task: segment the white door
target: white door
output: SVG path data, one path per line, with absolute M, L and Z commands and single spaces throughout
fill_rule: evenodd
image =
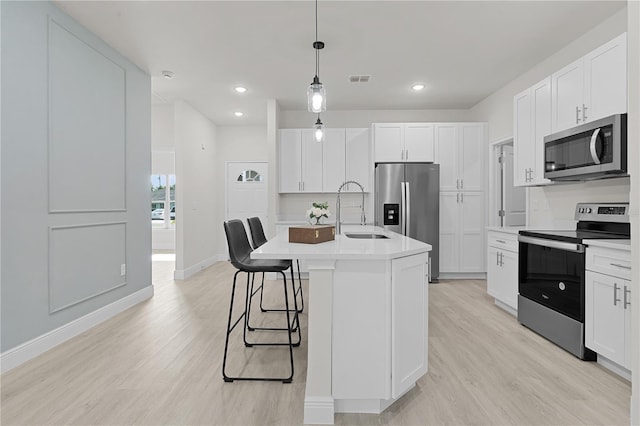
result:
M 526 191 L 524 187 L 517 187 L 513 185 L 514 169 L 514 150 L 513 146 L 507 145 L 502 146 L 502 194 L 504 217 L 503 226 L 512 226 L 525 225 L 526 221 Z
M 268 164 L 265 162 L 227 162 L 226 166 L 227 170 L 226 177 L 226 209 L 225 220 L 236 219 L 241 219 L 244 223 L 250 240 L 249 229 L 245 219 L 252 217 L 259 217 L 266 229 L 268 214 L 268 198 L 267 193 L 268 189 Z

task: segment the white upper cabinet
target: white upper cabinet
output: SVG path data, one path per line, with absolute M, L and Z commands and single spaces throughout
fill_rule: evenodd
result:
M 348 128 L 345 130 L 346 146 L 346 155 L 345 180 L 352 180 L 362 184 L 366 192 L 372 192 L 371 181 L 372 168 L 371 153 L 371 144 L 369 134 L 369 130 L 365 128 Z M 360 189 L 355 185 L 349 184 L 346 191 L 355 192 L 360 192 Z
M 313 140 L 312 129 L 281 129 L 280 133 L 279 156 L 279 184 L 280 192 L 285 193 L 312 192 L 322 192 L 322 171 L 323 167 L 322 148 L 322 143 L 318 143 Z
M 301 170 L 302 192 L 323 192 L 323 143 L 316 142 L 314 138 L 312 129 L 303 129 L 301 141 Z
M 552 114 L 552 127 L 554 132 L 570 128 L 582 123 L 583 88 L 583 60 L 578 60 L 557 72 L 552 75 Z
M 348 180 L 354 180 L 362 184 L 366 192 L 371 192 L 370 177 L 374 166 L 371 161 L 371 146 L 368 129 L 325 129 L 325 139 L 321 143 L 314 141 L 312 129 L 281 129 L 279 145 L 279 192 L 284 193 L 323 192 L 336 193 L 341 184 Z M 344 190 L 361 192 L 359 187 L 351 185 Z
M 514 186 L 544 185 L 551 182 L 544 178 L 544 137 L 551 133 L 551 76 L 522 92 L 514 97 Z
M 404 142 L 403 137 L 404 131 L 402 123 L 377 123 L 373 125 L 375 157 L 375 162 L 399 162 L 404 160 Z
M 587 109 L 584 113 L 585 121 L 590 121 L 609 116 L 614 114 L 627 112 L 627 41 L 626 32 L 587 55 L 584 60 L 585 89 L 584 94 L 585 105 Z
M 440 187 L 441 191 L 454 191 L 459 190 L 459 184 L 458 163 L 459 155 L 458 132 L 458 125 L 455 123 L 441 123 L 435 125 L 435 140 L 436 144 L 435 148 L 437 161 L 440 165 Z
M 302 179 L 301 174 L 301 129 L 280 129 L 279 154 L 279 191 L 285 193 L 302 192 L 301 183 Z
M 461 123 L 459 126 L 459 153 L 460 157 L 459 164 L 460 189 L 466 191 L 483 191 L 485 178 L 484 173 L 483 161 L 485 152 L 484 133 L 485 126 L 480 123 Z
M 440 191 L 483 191 L 485 177 L 484 172 L 485 124 L 481 123 L 436 123 L 435 128 L 435 162 L 440 164 Z
M 552 76 L 552 132 L 558 132 L 572 127 L 617 113 L 623 113 L 627 111 L 627 46 L 626 33 L 624 33 L 580 59 L 556 72 Z
M 434 162 L 434 125 L 430 123 L 406 123 L 404 126 L 404 161 L 413 162 Z
M 322 175 L 322 187 L 325 192 L 336 192 L 340 186 L 345 180 L 345 129 L 326 129 L 322 149 L 323 166 Z
M 375 157 L 375 162 L 434 162 L 434 144 L 433 123 L 375 123 L 373 126 Z
M 531 88 L 528 89 L 514 96 L 513 110 L 514 112 L 514 186 L 523 186 L 529 183 L 530 170 L 534 167 L 534 148 L 532 126 L 532 101 Z

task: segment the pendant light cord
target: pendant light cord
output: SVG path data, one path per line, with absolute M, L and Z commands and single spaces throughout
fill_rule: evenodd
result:
M 318 0 L 316 0 L 315 3 L 315 40 L 317 43 L 318 39 Z M 316 76 L 320 75 L 319 74 L 319 50 L 316 46 Z

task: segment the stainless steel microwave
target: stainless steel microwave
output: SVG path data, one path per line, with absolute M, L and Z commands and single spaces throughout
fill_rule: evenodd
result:
M 618 114 L 597 120 L 560 132 L 544 137 L 545 167 L 544 177 L 553 180 L 588 180 L 602 178 L 627 176 L 627 114 Z

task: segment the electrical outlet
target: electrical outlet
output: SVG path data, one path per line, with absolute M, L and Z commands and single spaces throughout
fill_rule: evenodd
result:
M 121 264 L 120 270 L 121 276 L 125 276 L 126 274 L 126 264 Z

